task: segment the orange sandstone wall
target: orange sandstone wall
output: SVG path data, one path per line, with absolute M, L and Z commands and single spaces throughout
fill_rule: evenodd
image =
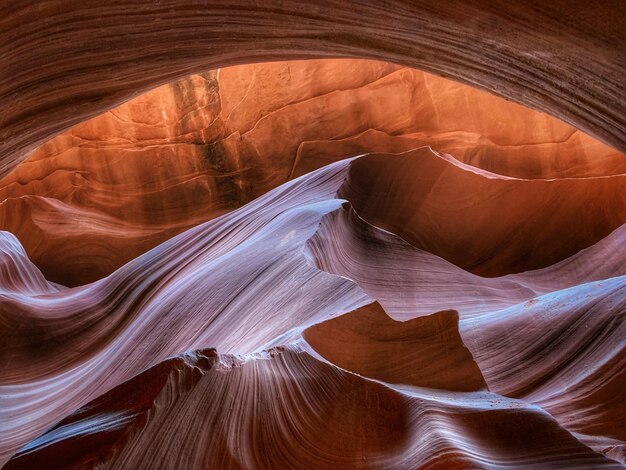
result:
M 475 89 L 416 70 L 381 62 L 349 59 L 332 59 L 243 65 L 202 73 L 155 89 L 93 119 L 80 124 L 41 146 L 0 183 L 0 228 L 15 233 L 31 257 L 49 279 L 70 286 L 97 280 L 154 246 L 189 227 L 235 209 L 288 180 L 339 159 L 369 152 L 400 152 L 427 145 L 475 167 L 506 176 L 535 179 L 596 177 L 626 173 L 626 158 L 622 154 L 554 118 Z

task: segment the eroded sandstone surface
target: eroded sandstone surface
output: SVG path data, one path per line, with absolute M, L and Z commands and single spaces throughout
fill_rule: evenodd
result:
M 160 87 L 82 123 L 43 143 L 0 182 L 0 462 L 10 469 L 53 468 L 519 468 L 618 469 L 626 463 L 626 278 L 626 155 L 553 117 L 464 85 L 399 65 L 360 59 L 327 59 L 241 65 L 199 73 Z
M 81 124 L 43 145 L 0 183 L 0 228 L 16 234 L 29 256 L 49 280 L 71 287 L 100 279 L 160 243 L 193 226 L 237 208 L 285 182 L 340 159 L 371 152 L 400 153 L 429 145 L 471 166 L 511 178 L 539 180 L 573 178 L 590 180 L 561 184 L 515 181 L 509 183 L 489 182 L 488 188 L 471 182 L 481 179 L 468 174 L 466 182 L 447 174 L 440 184 L 449 194 L 434 195 L 435 203 L 457 211 L 454 217 L 440 208 L 423 210 L 436 220 L 439 240 L 422 240 L 431 251 L 475 272 L 492 275 L 549 265 L 601 239 L 624 221 L 623 200 L 613 196 L 622 191 L 626 160 L 620 153 L 556 119 L 474 89 L 412 69 L 379 62 L 360 60 L 318 60 L 256 64 L 227 68 L 198 75 L 156 89 L 98 117 Z M 371 191 L 380 207 L 358 207 L 369 214 L 392 206 L 404 224 L 426 215 L 417 209 L 444 166 L 398 167 L 395 159 L 388 181 L 376 183 L 394 185 L 394 195 Z M 541 212 L 518 243 L 528 244 L 550 213 L 539 208 L 551 204 L 567 219 L 553 218 L 555 234 L 542 227 L 549 244 L 530 255 L 528 247 L 507 249 L 513 254 L 494 253 L 498 260 L 483 260 L 486 250 L 501 245 L 516 227 L 514 223 L 490 224 L 507 212 L 511 218 L 529 218 L 530 212 Z M 468 211 L 458 197 L 492 198 L 505 187 L 512 188 L 506 199 L 486 206 L 477 202 Z M 430 228 L 406 228 L 398 234 L 417 241 Z M 579 216 L 591 219 L 580 234 L 569 232 Z M 474 219 L 479 211 L 483 220 L 468 231 L 462 218 Z M 462 254 L 469 237 L 483 244 Z M 584 199 L 588 199 L 588 216 L 577 213 Z M 616 210 L 607 214 L 602 208 L 612 199 Z M 563 198 L 571 189 L 579 192 L 580 198 Z M 413 176 L 429 172 L 419 184 Z M 362 181 L 360 186 L 367 192 L 372 182 Z M 457 196 L 455 184 L 468 193 Z M 444 218 L 449 226 L 441 231 Z

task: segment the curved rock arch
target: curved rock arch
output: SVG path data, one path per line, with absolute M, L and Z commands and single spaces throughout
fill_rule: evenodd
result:
M 289 0 L 274 3 L 227 0 L 217 2 L 182 0 L 134 0 L 110 4 L 91 0 L 54 0 L 47 2 L 23 0 L 0 5 L 0 56 L 3 60 L 0 75 L 0 175 L 7 172 L 38 144 L 81 121 L 102 112 L 150 88 L 200 70 L 248 62 L 317 57 L 365 57 L 401 63 L 482 88 L 557 117 L 622 150 L 626 149 L 625 30 L 626 3 L 616 0 L 598 2 L 557 0 L 546 4 L 536 0 L 461 1 L 393 0 L 389 1 L 323 0 L 312 6 L 308 0 Z

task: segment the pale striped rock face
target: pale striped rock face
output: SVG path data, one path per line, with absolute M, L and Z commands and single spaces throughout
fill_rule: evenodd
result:
M 626 156 L 615 149 L 623 145 L 623 109 L 607 98 L 621 95 L 614 40 L 624 36 L 603 6 L 585 23 L 559 3 L 541 7 L 512 2 L 506 15 L 492 6 L 431 6 L 391 1 L 384 10 L 374 3 L 326 2 L 305 16 L 297 0 L 273 8 L 226 2 L 223 8 L 175 1 L 151 5 L 138 1 L 117 6 L 25 4 L 0 16 L 0 25 L 29 32 L 33 18 L 47 13 L 50 24 L 75 24 L 77 29 L 53 30 L 38 50 L 23 50 L 26 39 L 0 31 L 34 68 L 32 78 L 15 75 L 20 91 L 9 95 L 0 126 L 5 175 L 0 182 L 0 464 L 9 469 L 86 468 L 137 469 L 291 468 L 458 469 L 617 469 L 626 462 Z M 356 55 L 387 58 L 477 84 L 568 120 L 578 127 L 491 94 L 410 67 L 363 59 L 324 59 L 252 63 L 206 71 L 206 66 L 299 56 Z M 597 64 L 578 63 L 579 78 L 558 77 L 572 68 L 568 54 L 583 58 L 595 51 Z M 135 2 L 138 20 L 129 16 L 109 38 L 109 23 Z M 184 75 L 194 73 L 111 108 L 137 91 Z M 545 21 L 545 36 L 527 39 L 530 20 Z M 93 51 L 83 68 L 62 60 L 75 47 L 78 57 Z M 86 30 L 92 31 L 83 48 L 60 40 Z M 35 93 L 65 76 L 57 95 Z M 426 45 L 448 54 L 435 59 L 417 52 Z M 462 61 L 454 39 L 463 36 L 469 45 Z M 496 19 L 510 26 L 495 44 Z M 249 42 L 254 35 L 263 39 L 257 57 Z M 606 73 L 606 86 L 593 85 L 598 73 Z M 59 75 L 42 76 L 56 60 Z M 365 31 L 381 33 L 367 44 Z M 500 63 L 499 71 L 479 70 Z

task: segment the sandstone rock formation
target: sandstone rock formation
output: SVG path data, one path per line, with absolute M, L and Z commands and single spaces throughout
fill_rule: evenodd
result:
M 314 6 L 299 0 L 265 4 L 227 0 L 219 3 L 134 0 L 117 4 L 54 0 L 0 5 L 0 100 L 0 433 L 0 466 L 9 469 L 70 468 L 177 468 L 616 469 L 626 466 L 626 191 L 624 80 L 624 6 L 622 2 L 439 2 L 319 2 Z M 527 107 L 467 86 L 461 81 L 512 99 Z
M 22 0 L 0 4 L 0 57 L 4 60 L 0 78 L 0 96 L 4 107 L 0 119 L 0 174 L 7 172 L 40 143 L 80 122 L 113 107 L 149 89 L 199 71 L 250 62 L 323 57 L 364 57 L 394 62 L 442 75 L 482 88 L 558 117 L 622 150 L 626 150 L 625 69 L 623 46 L 626 36 L 623 23 L 626 7 L 621 0 L 591 2 L 584 0 L 554 0 L 548 5 L 542 0 L 452 0 L 435 4 L 430 0 L 374 2 L 324 0 L 312 5 L 308 0 L 288 0 L 272 7 L 240 0 L 208 2 L 133 0 L 112 8 L 95 0 L 55 0 L 44 3 Z
M 21 263 L 8 262 L 0 313 L 5 336 L 1 349 L 2 455 L 9 468 L 29 468 L 45 461 L 66 465 L 136 466 L 139 461 L 162 467 L 247 466 L 338 466 L 420 467 L 425 466 L 566 466 L 570 468 L 616 468 L 615 455 L 623 444 L 623 401 L 615 397 L 623 382 L 626 251 L 616 251 L 607 265 L 598 255 L 623 244 L 624 227 L 589 249 L 550 268 L 492 279 L 478 277 L 364 222 L 336 195 L 345 193 L 355 165 L 379 172 L 380 154 L 332 164 L 278 188 L 235 211 L 180 234 L 96 283 L 68 290 L 45 283 L 12 237 L 5 237 L 6 253 Z M 407 324 L 387 319 L 383 307 L 398 316 L 396 304 L 410 298 L 442 306 L 484 305 L 488 308 L 460 310 L 458 328 L 455 313 L 400 312 Z M 411 268 L 439 276 L 445 283 L 411 282 Z M 357 271 L 337 276 L 324 255 L 346 270 L 356 261 Z M 201 350 L 210 344 L 222 353 L 202 352 L 170 359 L 186 351 Z M 414 370 L 428 353 L 430 372 Z M 167 451 L 166 440 L 175 436 L 176 448 Z M 383 275 L 370 289 L 369 277 Z M 89 446 L 76 446 L 76 439 L 85 439 Z
M 31 258 L 48 279 L 71 287 L 100 279 L 165 240 L 208 219 L 233 210 L 287 181 L 342 158 L 369 152 L 403 152 L 430 144 L 470 165 L 492 172 L 520 179 L 597 178 L 572 185 L 594 201 L 589 217 L 601 218 L 603 213 L 592 209 L 607 202 L 620 187 L 618 174 L 626 174 L 625 156 L 557 120 L 474 89 L 415 70 L 378 62 L 359 60 L 314 60 L 238 66 L 196 75 L 152 91 L 78 126 L 43 145 L 0 183 L 0 228 L 15 233 Z M 613 221 L 590 221 L 588 231 L 555 250 L 549 246 L 530 255 L 527 249 L 511 249 L 513 260 L 497 252 L 498 262 L 478 260 L 491 245 L 502 241 L 475 236 L 487 230 L 477 224 L 474 231 L 457 238 L 455 226 L 438 235 L 463 246 L 468 238 L 482 239 L 483 246 L 468 260 L 449 252 L 460 248 L 433 246 L 442 243 L 431 239 L 429 248 L 460 265 L 484 274 L 500 274 L 512 267 L 506 265 L 525 257 L 514 270 L 541 267 L 567 256 L 607 235 L 621 220 L 618 199 Z M 508 203 L 498 204 L 494 210 L 509 211 L 523 200 L 514 194 L 541 187 L 531 205 L 524 199 L 525 212 L 510 216 L 521 217 L 562 196 L 570 184 L 519 182 Z M 406 172 L 403 182 L 392 174 L 399 196 L 406 192 L 416 169 Z M 413 210 L 417 201 L 401 200 L 400 217 Z M 493 216 L 486 207 L 476 205 L 486 224 Z M 562 237 L 546 232 L 551 244 L 561 244 Z M 579 206 L 572 206 L 568 221 L 574 224 Z M 383 200 L 381 208 L 398 202 Z M 494 192 L 503 184 L 489 184 Z M 528 235 L 520 235 L 524 243 L 530 243 Z M 535 234 L 537 225 L 525 229 Z M 446 218 L 449 214 L 438 211 L 439 217 Z M 515 230 L 504 223 L 502 230 Z M 553 185 L 562 188 L 552 193 Z

